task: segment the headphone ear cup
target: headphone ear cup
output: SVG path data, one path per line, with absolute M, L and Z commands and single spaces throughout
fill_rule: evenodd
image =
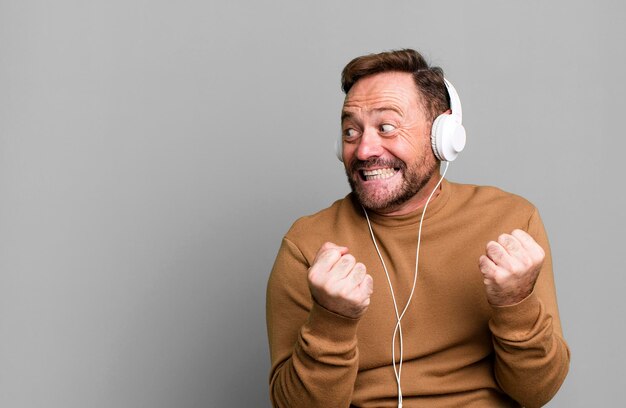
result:
M 453 115 L 443 114 L 437 117 L 433 123 L 431 138 L 431 143 L 435 156 L 441 161 L 451 161 L 455 160 L 459 153 L 465 148 L 466 136 L 464 127 L 459 123 Z
M 340 162 L 343 162 L 343 138 L 341 132 L 335 142 L 335 153 L 337 157 Z
M 445 161 L 442 156 L 440 152 L 441 138 L 442 140 L 441 133 L 441 124 L 444 118 L 445 120 L 445 115 L 441 115 L 437 116 L 433 122 L 431 132 L 431 144 L 433 152 L 437 159 L 441 161 Z

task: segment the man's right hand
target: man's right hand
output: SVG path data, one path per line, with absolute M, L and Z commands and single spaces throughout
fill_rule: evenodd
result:
M 361 263 L 356 262 L 355 258 L 348 253 L 348 248 L 339 246 L 327 241 L 319 250 L 308 272 L 308 280 L 311 293 L 317 303 L 329 310 L 340 315 L 351 318 L 359 318 L 364 314 L 370 303 L 370 297 L 373 292 L 373 278 L 367 274 L 365 266 Z

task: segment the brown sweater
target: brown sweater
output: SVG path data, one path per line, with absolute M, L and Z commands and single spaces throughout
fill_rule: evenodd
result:
M 557 306 L 548 240 L 536 208 L 524 199 L 495 188 L 451 183 L 444 180 L 441 191 L 428 207 L 423 226 L 418 280 L 414 296 L 402 322 L 404 345 L 402 388 L 404 407 L 540 407 L 554 396 L 566 376 L 569 365 L 569 350 L 563 338 Z M 363 211 L 351 194 L 321 212 L 297 220 L 284 238 L 270 277 L 267 292 L 267 323 L 271 357 L 270 396 L 275 407 L 397 407 L 397 386 L 392 365 L 392 337 L 396 321 L 389 285 L 369 233 Z M 487 302 L 478 260 L 488 242 L 517 228 L 525 230 L 543 247 L 547 255 L 533 293 L 518 304 L 505 307 L 493 307 Z M 313 302 L 307 285 L 307 271 L 321 245 L 327 241 L 347 247 L 357 260 L 365 264 L 374 281 L 374 291 L 368 311 L 358 320 L 339 316 Z M 400 311 L 404 308 L 413 282 L 418 225 L 421 214 L 421 210 L 405 216 L 387 217 L 369 214 L 378 244 L 388 269 Z

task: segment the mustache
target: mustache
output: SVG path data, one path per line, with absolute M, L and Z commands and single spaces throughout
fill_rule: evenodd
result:
M 373 157 L 366 160 L 362 160 L 356 159 L 352 160 L 349 167 L 352 172 L 359 171 L 360 169 L 374 167 L 388 167 L 403 170 L 406 168 L 406 164 L 399 159 L 395 158 L 389 159 L 385 159 L 377 157 Z

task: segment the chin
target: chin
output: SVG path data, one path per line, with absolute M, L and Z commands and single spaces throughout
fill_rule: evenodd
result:
M 369 192 L 365 191 L 365 189 L 358 187 L 351 189 L 362 206 L 369 210 L 381 212 L 387 212 L 392 211 L 397 207 L 408 200 L 411 196 L 407 197 L 406 191 L 404 191 L 400 188 L 394 190 L 396 191 L 380 190 Z

